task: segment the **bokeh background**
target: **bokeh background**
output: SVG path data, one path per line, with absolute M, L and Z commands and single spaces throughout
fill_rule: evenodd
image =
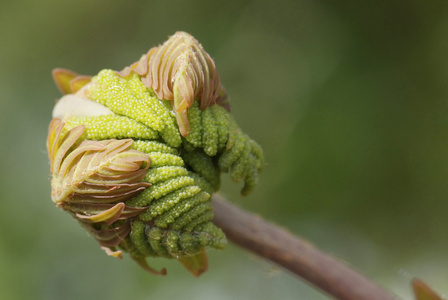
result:
M 241 0 L 219 2 L 200 0 L 111 1 L 1 0 L 0 10 L 0 299 L 328 299 L 324 295 L 287 272 L 232 245 L 224 251 L 210 251 L 210 270 L 199 279 L 192 278 L 176 261 L 158 259 L 150 262 L 157 267 L 167 266 L 169 274 L 164 278 L 148 275 L 126 256 L 120 261 L 106 256 L 96 243 L 65 213 L 55 208 L 50 199 L 49 174 L 45 145 L 46 132 L 55 100 L 61 96 L 50 78 L 53 67 L 65 67 L 83 74 L 95 74 L 103 68 L 121 69 L 178 30 L 190 32 L 199 40 L 214 59 L 229 94 L 235 118 L 244 130 L 265 148 L 266 166 L 257 190 L 247 198 L 239 197 L 239 188 L 224 176 L 222 193 L 241 206 L 283 226 L 350 264 L 405 299 L 411 299 L 409 283 L 414 276 L 422 278 L 442 294 L 448 294 L 448 129 L 448 1 L 418 1 Z

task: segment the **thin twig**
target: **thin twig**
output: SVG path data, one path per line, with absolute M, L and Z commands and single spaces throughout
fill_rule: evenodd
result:
M 280 265 L 301 277 L 318 288 L 337 299 L 346 300 L 391 300 L 398 299 L 373 282 L 340 261 L 324 253 L 305 241 L 283 229 L 256 216 L 248 213 L 224 200 L 220 195 L 213 195 L 213 202 L 215 216 L 214 223 L 222 229 L 230 241 Z

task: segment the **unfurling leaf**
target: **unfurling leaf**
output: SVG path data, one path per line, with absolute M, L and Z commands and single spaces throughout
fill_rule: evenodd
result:
M 76 144 L 84 131 L 84 126 L 78 126 L 63 134 L 61 128 L 65 124 L 55 118 L 51 123 L 48 144 L 48 150 L 51 163 L 50 169 L 53 175 L 52 182 L 52 200 L 56 203 L 64 202 L 71 203 L 116 203 L 130 198 L 150 185 L 141 181 L 150 165 L 149 156 L 135 150 L 128 150 L 133 143 L 131 139 L 117 140 L 94 141 L 84 140 Z
M 150 164 L 149 156 L 141 152 L 129 149 L 133 140 L 79 141 L 85 130 L 84 126 L 77 126 L 64 133 L 64 123 L 54 118 L 50 124 L 47 146 L 50 160 L 50 170 L 52 174 L 52 200 L 60 207 L 70 212 L 83 223 L 88 224 L 105 222 L 109 226 L 117 220 L 130 218 L 142 212 L 146 208 L 136 208 L 128 207 L 122 202 L 132 197 L 151 184 L 142 181 Z M 95 230 L 89 227 L 89 231 L 95 236 L 102 246 L 117 246 L 129 232 L 130 228 L 129 223 L 128 225 L 106 230 Z
M 88 83 L 90 82 L 91 76 L 80 75 L 75 72 L 65 69 L 61 68 L 53 69 L 52 74 L 54 80 L 57 86 L 61 93 L 66 94 L 75 93 Z
M 72 92 L 70 85 L 70 83 L 74 78 L 78 76 L 78 74 L 72 71 L 66 69 L 60 68 L 55 68 L 57 69 L 53 69 L 52 73 L 53 79 L 56 84 L 56 85 L 62 94 L 68 94 Z
M 191 107 L 195 98 L 199 99 L 201 110 L 213 104 L 221 103 L 227 108 L 229 103 L 225 103 L 226 94 L 225 89 L 221 86 L 219 76 L 214 63 L 209 54 L 205 51 L 200 43 L 192 36 L 185 32 L 177 32 L 162 45 L 152 48 L 138 61 L 118 73 L 125 78 L 132 70 L 142 77 L 142 81 L 148 88 L 152 88 L 159 99 L 173 100 L 173 110 L 176 116 L 180 132 L 184 137 L 188 136 L 190 129 L 187 114 L 187 108 Z

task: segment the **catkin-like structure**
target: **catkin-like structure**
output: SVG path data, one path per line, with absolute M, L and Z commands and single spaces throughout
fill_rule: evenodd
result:
M 204 267 L 204 247 L 223 249 L 227 242 L 222 231 L 212 223 L 213 215 L 211 195 L 219 189 L 221 172 L 227 172 L 235 182 L 244 181 L 244 186 L 241 192 L 245 196 L 252 191 L 258 180 L 258 174 L 263 166 L 262 148 L 242 132 L 227 110 L 222 106 L 210 103 L 204 106 L 199 99 L 194 99 L 185 111 L 189 124 L 189 131 L 187 135 L 182 134 L 175 109 L 170 101 L 162 99 L 145 82 L 145 77 L 130 69 L 126 74 L 104 69 L 91 79 L 77 79 L 77 73 L 66 72 L 54 78 L 62 90 L 70 94 L 61 99 L 55 107 L 53 120 L 50 125 L 47 143 L 52 173 L 52 199 L 57 205 L 70 213 L 96 238 L 100 245 L 109 255 L 121 257 L 121 249 L 126 251 L 146 270 L 155 273 L 146 262 L 146 257 L 162 257 L 179 259 L 193 274 L 199 275 Z M 83 106 L 84 102 L 90 109 L 88 114 L 79 112 L 74 106 Z

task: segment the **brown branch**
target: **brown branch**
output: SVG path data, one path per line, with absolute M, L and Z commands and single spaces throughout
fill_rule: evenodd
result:
M 214 223 L 224 231 L 230 241 L 280 265 L 294 273 L 328 294 L 333 296 L 337 299 L 346 300 L 391 300 L 396 298 L 365 277 L 338 260 L 324 253 L 305 241 L 283 229 L 256 216 L 248 213 L 224 200 L 220 195 L 213 195 L 213 202 L 215 216 Z

